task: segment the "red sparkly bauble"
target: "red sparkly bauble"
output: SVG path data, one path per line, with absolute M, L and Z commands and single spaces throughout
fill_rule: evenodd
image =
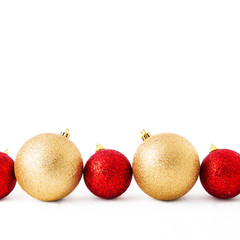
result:
M 16 180 L 14 172 L 14 162 L 6 153 L 0 152 L 0 200 L 8 195 L 9 195 L 14 188 L 16 184 Z
M 119 196 L 125 192 L 129 186 L 131 182 L 132 176 L 132 170 L 131 165 L 128 159 L 121 153 L 117 151 L 108 149 L 101 149 L 94 153 L 87 162 L 84 169 L 84 180 L 86 185 L 91 192 L 95 195 L 102 198 L 109 199 L 115 198 Z
M 225 199 L 232 198 L 236 196 L 240 193 L 240 154 L 234 151 L 226 149 L 218 149 L 211 152 L 203 161 L 201 165 L 200 173 L 200 177 L 201 183 L 204 188 L 207 192 L 213 196 L 218 198 Z

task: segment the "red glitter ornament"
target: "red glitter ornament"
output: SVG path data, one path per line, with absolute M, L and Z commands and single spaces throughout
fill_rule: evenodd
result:
M 121 153 L 115 150 L 105 149 L 100 149 L 94 154 L 93 154 L 87 162 L 84 169 L 84 180 L 87 187 L 93 194 L 99 197 L 107 199 L 115 198 L 119 196 L 125 192 L 129 186 L 131 182 L 132 176 L 132 170 L 131 165 L 128 159 Z
M 14 172 L 14 162 L 6 153 L 2 152 L 0 152 L 0 200 L 8 195 L 9 195 L 14 188 L 16 184 L 16 180 Z
M 225 199 L 232 198 L 236 196 L 240 193 L 240 154 L 234 151 L 226 149 L 215 149 L 204 159 L 201 165 L 200 173 L 200 177 L 201 183 L 204 188 L 207 192 L 213 196 L 218 198 Z

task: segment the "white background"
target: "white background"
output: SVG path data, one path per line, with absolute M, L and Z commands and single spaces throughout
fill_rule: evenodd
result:
M 106 148 L 116 149 L 126 155 L 131 162 L 135 151 L 141 142 L 140 131 L 144 128 L 153 134 L 163 132 L 175 132 L 189 139 L 198 150 L 201 161 L 208 153 L 211 142 L 221 148 L 229 148 L 240 152 L 240 118 L 239 111 L 240 95 L 239 91 L 240 69 L 240 1 L 204 0 L 198 1 L 188 0 L 143 0 L 80 0 L 74 1 L 52 0 L 30 1 L 22 0 L 0 0 L 0 102 L 1 114 L 0 147 L 2 151 L 7 147 L 13 160 L 24 142 L 37 134 L 48 132 L 58 133 L 70 127 L 72 141 L 79 147 L 85 163 L 94 152 L 96 143 L 100 143 Z M 148 239 L 239 239 L 240 197 L 229 200 L 217 200 L 208 195 L 203 189 L 199 181 L 187 195 L 176 201 L 164 202 L 151 199 L 138 188 L 134 180 L 126 193 L 116 200 L 102 200 L 92 195 L 81 180 L 80 184 L 72 194 L 60 201 L 49 203 L 42 202 L 29 197 L 18 185 L 10 196 L 0 201 L 0 239 Z

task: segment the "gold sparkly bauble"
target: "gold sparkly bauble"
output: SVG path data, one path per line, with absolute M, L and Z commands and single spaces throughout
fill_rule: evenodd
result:
M 37 199 L 45 201 L 54 201 L 63 198 L 72 192 L 78 184 L 82 175 L 83 163 L 81 155 L 77 147 L 66 136 L 50 133 L 41 134 L 34 137 L 27 141 L 18 152 L 15 163 L 15 174 L 18 182 L 25 192 L 26 192 L 31 196 Z
M 198 154 L 192 144 L 184 138 L 176 134 L 168 133 L 163 133 L 147 137 L 138 148 L 133 159 L 133 173 L 136 181 L 140 188 L 147 194 L 155 199 L 164 200 L 173 200 L 181 197 L 187 193 L 193 187 L 197 180 L 199 175 L 200 165 Z

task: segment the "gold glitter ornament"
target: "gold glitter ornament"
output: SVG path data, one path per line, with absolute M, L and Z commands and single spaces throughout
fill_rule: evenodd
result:
M 187 140 L 181 136 L 171 133 L 165 133 L 157 134 L 152 136 L 143 130 L 142 133 L 143 142 L 138 148 L 134 156 L 133 163 L 133 172 L 135 180 L 141 189 L 147 194 L 155 199 L 164 200 L 173 200 L 181 197 L 191 190 L 197 180 L 199 175 L 200 165 L 198 154 L 192 144 Z
M 34 198 L 45 201 L 54 201 L 63 198 L 72 192 L 77 187 L 82 175 L 83 163 L 81 155 L 78 149 L 73 142 L 68 139 L 69 135 L 68 129 L 67 131 L 60 134 L 62 135 L 51 133 L 41 134 L 34 137 L 29 140 L 22 146 L 17 155 L 15 163 L 15 174 L 18 182 L 24 191 Z

